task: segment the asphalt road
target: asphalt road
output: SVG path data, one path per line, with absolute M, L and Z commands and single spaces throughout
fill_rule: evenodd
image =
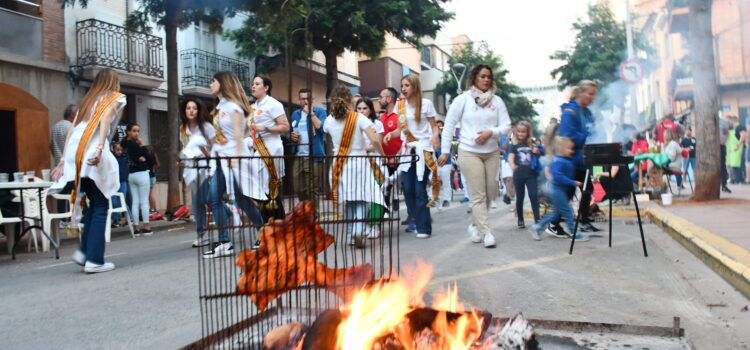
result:
M 434 212 L 434 230 L 432 239 L 420 240 L 402 231 L 400 238 L 400 261 L 403 268 L 418 258 L 433 265 L 434 275 L 426 297 L 428 304 L 432 294 L 456 281 L 463 304 L 489 311 L 498 316 L 511 316 L 521 311 L 529 318 L 632 324 L 671 327 L 674 315 L 680 317 L 688 339 L 698 349 L 743 349 L 750 345 L 750 313 L 739 310 L 750 302 L 653 224 L 644 224 L 650 257 L 643 257 L 635 219 L 616 219 L 614 223 L 614 246 L 608 249 L 605 237 L 578 243 L 573 255 L 567 255 L 568 241 L 546 237 L 540 242 L 533 241 L 526 231 L 515 229 L 515 218 L 505 205 L 491 212 L 492 228 L 498 243 L 497 249 L 487 249 L 470 242 L 466 230 L 466 207 L 455 202 L 451 208 Z M 117 235 L 107 247 L 108 259 L 118 266 L 113 272 L 88 276 L 68 259 L 77 243 L 66 240 L 61 251 L 62 259 L 55 260 L 52 253 L 25 253 L 25 241 L 15 262 L 6 254 L 0 255 L 0 334 L 0 349 L 175 349 L 199 339 L 201 335 L 201 317 L 198 300 L 198 257 L 190 243 L 194 237 L 189 229 L 175 230 L 133 239 L 125 235 Z

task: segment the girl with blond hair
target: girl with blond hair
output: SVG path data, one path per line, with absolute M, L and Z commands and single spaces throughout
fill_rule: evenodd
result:
M 110 271 L 115 268 L 115 264 L 104 261 L 105 239 L 105 226 L 110 197 L 119 191 L 119 166 L 115 157 L 109 150 L 111 137 L 120 119 L 122 111 L 126 104 L 126 96 L 119 92 L 120 84 L 116 71 L 110 69 L 103 69 L 96 76 L 89 90 L 81 101 L 79 110 L 73 121 L 73 127 L 69 129 L 62 158 L 52 173 L 52 178 L 55 182 L 49 192 L 61 192 L 69 183 L 73 184 L 73 192 L 71 196 L 73 207 L 72 227 L 77 227 L 81 214 L 81 206 L 84 195 L 88 200 L 88 204 L 82 213 L 83 232 L 79 248 L 74 253 L 72 259 L 78 264 L 84 266 L 85 273 L 94 273 Z

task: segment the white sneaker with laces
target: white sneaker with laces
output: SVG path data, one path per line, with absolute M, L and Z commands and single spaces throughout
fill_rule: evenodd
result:
M 496 202 L 497 201 L 491 201 L 491 209 L 496 209 L 498 206 Z
M 490 233 L 489 232 L 484 235 L 483 243 L 485 248 L 491 248 L 496 246 L 496 242 L 494 236 Z
M 193 247 L 201 247 L 209 245 L 210 241 L 206 238 L 202 239 L 197 239 L 193 241 L 192 246 Z
M 77 264 L 83 266 L 86 264 L 86 255 L 78 249 L 76 249 L 72 256 L 72 260 Z
M 472 243 L 478 243 L 482 242 L 484 238 L 483 236 L 479 234 L 478 229 L 475 225 L 469 225 L 467 230 L 470 235 Z
M 220 243 L 216 245 L 213 250 L 208 252 L 204 253 L 203 258 L 207 259 L 233 255 L 234 251 L 231 243 L 227 242 L 228 243 Z
M 93 273 L 97 273 L 106 272 L 113 270 L 116 266 L 114 264 L 110 262 L 106 262 L 103 264 L 96 264 L 89 261 L 86 261 L 84 267 L 84 272 L 89 274 Z

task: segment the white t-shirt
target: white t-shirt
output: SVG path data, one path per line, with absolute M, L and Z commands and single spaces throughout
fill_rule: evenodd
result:
M 258 101 L 254 104 L 254 122 L 259 125 L 269 128 L 275 126 L 277 117 L 285 115 L 285 112 L 282 104 L 274 98 L 270 96 L 266 96 L 262 100 Z M 283 155 L 283 146 L 280 134 L 263 131 L 256 135 L 262 137 L 272 155 Z M 277 153 L 279 149 L 282 153 Z
M 430 151 L 434 151 L 431 145 L 430 141 L 432 137 L 432 128 L 428 119 L 434 119 L 436 115 L 435 109 L 431 101 L 427 99 L 422 99 L 421 116 L 419 123 L 417 123 L 415 116 L 416 110 L 416 106 L 412 106 L 406 101 L 405 105 L 407 125 L 410 132 L 418 139 L 424 150 Z M 398 102 L 394 107 L 393 113 L 400 114 L 399 113 Z M 401 139 L 406 140 L 406 136 L 402 133 Z M 399 115 L 399 121 L 403 117 Z
M 350 149 L 349 155 L 364 155 L 366 146 L 367 146 L 366 137 L 364 132 L 367 128 L 374 127 L 374 124 L 366 117 L 362 114 L 358 113 L 357 123 Z M 346 119 L 337 120 L 332 116 L 329 115 L 324 122 L 323 130 L 331 136 L 332 141 L 334 148 L 333 153 L 338 154 L 340 143 L 343 136 L 343 132 L 346 121 Z
M 226 138 L 226 144 L 217 144 L 212 148 L 218 152 L 220 156 L 238 156 L 236 153 L 236 141 L 243 139 L 246 132 L 247 125 L 242 123 L 242 135 L 235 135 L 233 126 L 232 117 L 232 113 L 238 113 L 244 118 L 244 112 L 240 106 L 234 102 L 222 98 L 216 107 L 218 112 L 215 118 L 218 118 L 217 124 Z

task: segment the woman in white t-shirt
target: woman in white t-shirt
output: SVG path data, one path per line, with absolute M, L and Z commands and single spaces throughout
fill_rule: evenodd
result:
M 482 64 L 474 66 L 470 73 L 467 90 L 453 100 L 448 111 L 442 136 L 442 154 L 437 163 L 445 164 L 449 157 L 451 136 L 460 122 L 461 128 L 459 144 L 459 160 L 462 170 L 471 186 L 472 216 L 468 230 L 474 243 L 483 242 L 485 247 L 495 247 L 495 238 L 490 231 L 487 215 L 488 208 L 498 192 L 497 174 L 499 165 L 499 152 L 498 145 L 500 137 L 510 129 L 510 119 L 506 107 L 501 99 L 495 95 L 495 84 L 492 69 L 487 65 Z
M 273 162 L 277 179 L 283 178 L 285 172 L 283 156 L 284 150 L 281 135 L 289 132 L 290 128 L 283 106 L 280 102 L 271 96 L 272 83 L 267 77 L 257 76 L 252 80 L 251 93 L 257 99 L 252 108 L 252 114 L 249 119 L 250 126 L 255 134 L 254 138 L 250 137 L 247 140 L 248 145 L 253 148 L 253 155 L 260 158 L 252 159 L 250 168 L 253 173 L 254 182 L 251 188 L 250 197 L 262 202 L 274 200 L 271 186 L 272 178 L 267 165 L 261 156 L 271 156 L 276 157 Z M 284 214 L 281 202 L 277 196 L 275 206 L 260 205 L 267 208 L 263 213 L 266 218 L 272 216 L 280 219 Z M 259 143 L 261 138 L 269 154 L 262 154 Z M 276 191 L 280 191 L 280 185 L 276 186 Z
M 338 201 L 345 203 L 347 220 L 360 220 L 364 219 L 372 203 L 384 206 L 383 195 L 374 177 L 371 164 L 366 157 L 360 157 L 367 155 L 368 140 L 373 149 L 380 155 L 384 155 L 381 141 L 371 121 L 364 114 L 357 113 L 354 127 L 349 145 L 342 145 L 345 128 L 348 118 L 354 118 L 352 111 L 352 102 L 353 96 L 350 90 L 344 87 L 337 87 L 330 98 L 331 108 L 331 114 L 324 123 L 323 130 L 331 137 L 336 157 L 330 176 L 332 191 L 336 191 Z M 362 239 L 365 234 L 364 222 L 347 223 L 347 240 L 350 245 L 363 246 Z M 343 168 L 337 173 L 337 165 L 343 161 Z
M 189 97 L 183 103 L 179 138 L 182 146 L 180 157 L 183 161 L 183 179 L 186 186 L 191 190 L 192 206 L 192 211 L 194 215 L 197 238 L 191 246 L 198 247 L 208 245 L 209 241 L 204 235 L 207 227 L 205 206 L 208 200 L 208 172 L 203 168 L 207 166 L 206 161 L 191 161 L 190 159 L 210 157 L 211 141 L 215 136 L 215 131 L 208 119 L 206 108 L 199 98 Z
M 429 199 L 426 188 L 430 173 L 426 158 L 428 154 L 434 161 L 434 152 L 439 146 L 439 132 L 436 122 L 436 112 L 431 101 L 422 97 L 420 78 L 415 75 L 411 74 L 401 78 L 401 92 L 404 98 L 395 105 L 393 112 L 399 115 L 399 121 L 401 128 L 386 134 L 382 142 L 387 143 L 394 137 L 400 137 L 404 140 L 402 154 L 413 154 L 419 156 L 418 162 L 403 164 L 401 169 L 403 173 L 403 191 L 407 208 L 408 220 L 407 232 L 416 232 L 416 238 L 430 238 L 432 231 L 430 211 L 428 205 Z M 439 191 L 440 185 L 433 183 L 433 191 Z M 408 128 L 408 132 L 404 132 L 404 127 Z M 436 201 L 438 196 L 433 192 Z
M 246 197 L 250 196 L 251 171 L 247 160 L 235 158 L 250 156 L 250 152 L 243 140 L 248 128 L 246 117 L 250 113 L 250 108 L 247 98 L 237 77 L 230 71 L 216 73 L 210 87 L 211 93 L 220 100 L 214 111 L 213 121 L 215 136 L 212 141 L 213 145 L 211 152 L 212 157 L 218 157 L 215 161 L 211 161 L 211 178 L 209 187 L 210 201 L 216 224 L 219 228 L 219 242 L 215 242 L 212 250 L 204 253 L 204 258 L 211 258 L 232 255 L 234 251 L 227 227 L 227 209 L 224 199 L 225 194 L 234 199 L 236 206 L 244 211 L 250 220 L 257 226 L 263 225 L 263 219 L 257 207 Z M 230 157 L 230 159 L 220 159 L 223 157 Z

